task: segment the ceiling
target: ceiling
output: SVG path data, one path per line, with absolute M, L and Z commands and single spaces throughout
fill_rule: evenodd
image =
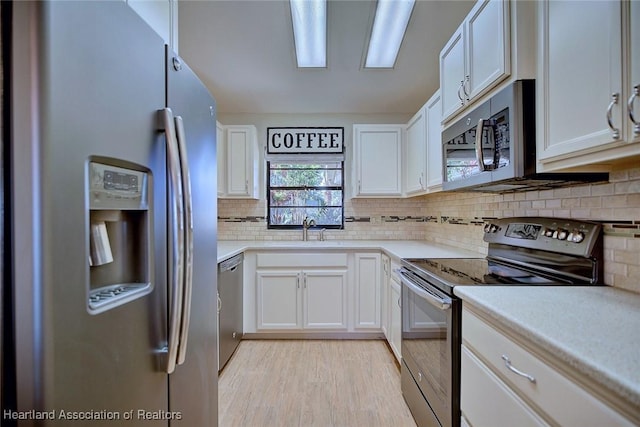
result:
M 416 112 L 439 87 L 439 52 L 472 7 L 476 0 L 417 0 L 395 67 L 391 70 L 362 69 L 364 54 L 375 9 L 375 0 L 329 0 L 328 13 L 327 69 L 297 69 L 289 5 L 287 0 L 215 0 L 211 1 L 179 1 L 179 53 L 208 87 L 216 99 L 219 113 L 297 113 L 301 114 L 350 113 L 364 114 Z

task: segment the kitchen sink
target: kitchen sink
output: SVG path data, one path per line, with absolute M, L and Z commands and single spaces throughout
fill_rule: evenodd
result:
M 308 240 L 310 241 L 266 241 L 262 244 L 266 247 L 290 247 L 294 248 L 299 247 L 328 247 L 343 246 L 347 243 L 343 241 L 328 240 L 330 241 Z

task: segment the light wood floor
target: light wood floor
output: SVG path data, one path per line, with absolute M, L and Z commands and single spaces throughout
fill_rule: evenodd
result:
M 400 385 L 400 373 L 390 352 L 382 340 L 249 340 L 241 342 L 236 352 L 219 377 L 219 427 L 295 427 L 299 426 L 332 427 L 416 427 L 415 423 L 401 394 Z

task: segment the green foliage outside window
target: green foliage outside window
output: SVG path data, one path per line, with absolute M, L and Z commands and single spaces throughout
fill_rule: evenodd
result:
M 268 185 L 267 189 L 268 205 L 268 228 L 296 228 L 300 227 L 305 217 L 315 221 L 316 227 L 325 228 L 343 228 L 343 162 L 298 164 L 268 162 Z

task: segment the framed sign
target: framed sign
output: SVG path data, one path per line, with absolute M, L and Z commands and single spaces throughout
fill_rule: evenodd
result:
M 320 154 L 343 153 L 344 147 L 344 127 L 269 127 L 267 130 L 267 154 Z

